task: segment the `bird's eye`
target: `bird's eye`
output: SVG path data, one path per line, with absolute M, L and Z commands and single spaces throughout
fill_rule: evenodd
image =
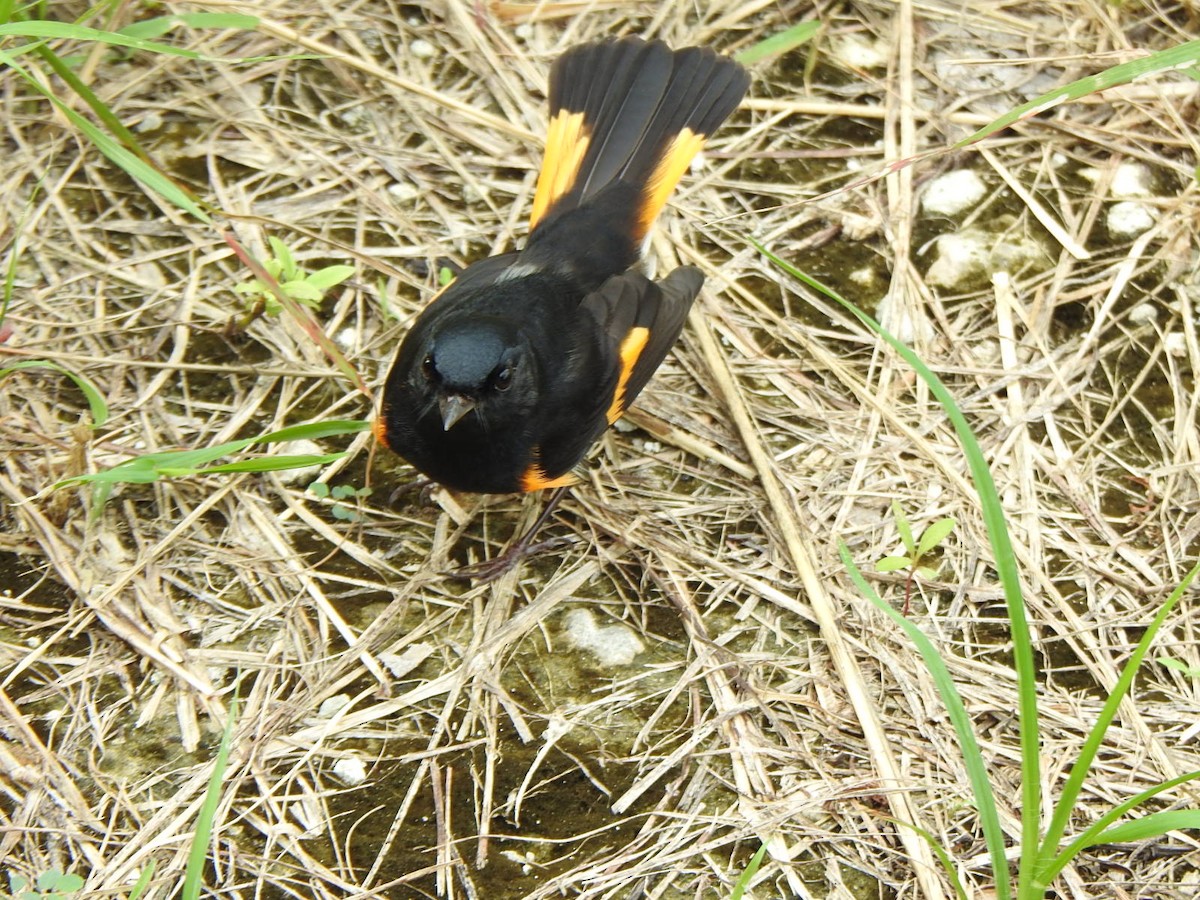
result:
M 427 354 L 422 361 L 422 372 L 428 380 L 435 380 L 438 374 L 436 364 L 432 354 Z
M 492 387 L 497 391 L 502 392 L 508 390 L 512 383 L 514 371 L 513 365 L 505 365 L 494 373 L 492 380 Z

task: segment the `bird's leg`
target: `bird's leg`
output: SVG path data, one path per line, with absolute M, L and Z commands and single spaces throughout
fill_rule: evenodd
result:
M 468 579 L 484 583 L 494 581 L 520 562 L 527 556 L 554 545 L 558 539 L 552 539 L 534 544 L 533 540 L 537 533 L 548 521 L 563 498 L 569 491 L 570 487 L 560 487 L 555 489 L 545 504 L 540 514 L 531 527 L 499 556 L 473 565 L 462 566 L 448 573 L 452 577 Z

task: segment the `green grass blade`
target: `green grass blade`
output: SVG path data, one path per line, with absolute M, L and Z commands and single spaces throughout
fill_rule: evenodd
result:
M 145 893 L 149 886 L 154 874 L 155 868 L 155 864 L 152 858 L 142 870 L 136 882 L 130 890 L 128 900 L 139 900 Z
M 215 60 L 220 58 L 206 56 L 199 52 L 118 32 L 106 31 L 76 24 L 44 20 L 31 20 L 0 25 L 0 38 L 7 36 L 42 39 L 57 39 L 99 43 L 155 53 L 179 56 L 190 59 Z
M 767 846 L 764 842 L 751 859 L 738 879 L 730 896 L 730 900 L 741 900 L 747 888 L 760 867 L 767 851 Z
M 883 329 L 881 325 L 850 302 L 789 264 L 755 241 L 756 246 L 773 264 L 837 302 L 896 350 L 927 384 L 951 421 L 963 450 L 981 506 L 981 510 L 1009 615 L 1018 691 L 1018 710 L 1022 764 L 1022 851 L 1018 880 L 1018 896 L 1028 896 L 1027 886 L 1032 878 L 1038 844 L 1041 801 L 1040 750 L 1036 672 L 1030 635 L 1015 557 L 1001 502 L 986 460 L 965 417 L 944 384 L 913 351 Z M 1008 883 L 1003 877 L 1004 869 L 997 869 L 997 889 Z M 1001 848 L 988 847 L 994 858 Z
M 232 13 L 182 13 L 184 14 L 162 16 L 137 22 L 118 29 L 118 34 L 138 39 L 151 40 L 161 37 L 182 25 L 188 27 L 204 30 L 209 29 L 254 30 L 261 20 L 254 16 Z
M 255 443 L 272 443 L 305 439 L 314 441 L 329 437 L 360 433 L 369 430 L 372 426 L 371 420 L 329 420 L 290 426 L 263 435 L 253 439 Z
M 938 690 L 957 737 L 994 871 L 997 897 L 1009 898 L 1007 863 L 1004 851 L 1005 839 L 986 765 L 964 704 L 940 651 L 918 627 L 884 600 L 864 578 L 844 543 L 839 543 L 839 555 L 856 587 L 874 606 L 887 615 L 905 632 L 917 649 Z M 911 823 L 902 823 L 923 833 L 919 827 Z M 930 834 L 925 836 L 935 845 Z M 952 865 L 948 870 L 953 874 Z
M 1156 812 L 1121 824 L 1107 830 L 1097 836 L 1095 843 L 1099 844 L 1146 840 L 1160 837 L 1172 831 L 1200 829 L 1200 810 L 1190 809 L 1188 810 L 1172 810 Z
M 231 750 L 233 730 L 237 714 L 237 700 L 230 705 L 226 724 L 210 778 L 198 816 L 187 863 L 181 897 L 185 900 L 198 900 L 208 856 L 208 847 L 221 797 L 221 789 Z
M 971 900 L 958 875 L 958 871 L 950 854 L 941 844 L 932 833 L 918 825 L 888 818 L 889 821 L 894 821 L 897 825 L 911 829 L 924 838 L 944 869 L 947 876 L 954 888 L 957 900 Z
M 328 464 L 346 457 L 346 452 L 327 454 L 299 454 L 274 456 L 245 460 L 203 468 L 186 473 L 200 475 L 224 473 L 268 472 L 309 467 Z
M 819 21 L 812 20 L 799 23 L 778 33 L 761 40 L 735 56 L 736 61 L 744 65 L 748 66 L 767 58 L 785 53 L 811 40 L 822 25 Z
M 20 75 L 26 82 L 50 101 L 109 159 L 133 178 L 141 182 L 153 191 L 206 224 L 212 224 L 212 220 L 186 192 L 164 175 L 103 131 L 92 122 L 64 103 L 7 52 L 0 50 L 0 63 L 7 65 Z
M 47 368 L 64 374 L 74 382 L 84 395 L 88 403 L 90 414 L 94 428 L 102 425 L 108 420 L 109 412 L 106 401 L 96 386 L 85 377 L 51 361 L 45 360 L 28 360 L 15 363 L 0 369 L 0 380 L 13 371 L 38 368 Z
M 1200 772 L 1191 772 L 1174 778 L 1146 790 L 1117 805 L 1078 836 L 1066 847 L 1039 873 L 1037 884 L 1050 883 L 1063 868 L 1083 850 L 1098 843 L 1098 836 L 1110 828 L 1113 823 L 1146 801 L 1178 786 L 1191 781 L 1200 780 Z
M 1105 89 L 1124 84 L 1153 73 L 1176 69 L 1191 69 L 1200 64 L 1200 40 L 1195 40 L 1105 70 L 1050 91 L 1010 111 L 956 144 L 954 148 L 961 148 L 981 140 L 1023 118 L 1038 114 L 1059 104 L 1077 99 Z
M 1046 882 L 1045 869 L 1057 860 L 1057 848 L 1064 833 L 1087 774 L 1099 750 L 1106 732 L 1118 713 L 1120 703 L 1128 693 L 1135 677 L 1157 634 L 1169 615 L 1200 572 L 1199 562 L 1185 576 L 1162 605 L 1141 637 L 1129 659 L 1125 664 L 1095 723 L 1089 731 L 1079 755 L 1065 781 L 1039 852 L 1039 883 Z
M 37 48 L 37 53 L 42 59 L 89 107 L 111 133 L 140 158 L 152 166 L 152 161 L 132 132 L 128 130 L 120 120 L 102 100 L 75 74 L 74 70 L 47 46 L 42 45 Z
M 112 485 L 124 483 L 142 484 L 155 482 L 161 479 L 224 472 L 268 471 L 322 464 L 341 458 L 343 454 L 318 455 L 314 454 L 285 457 L 267 457 L 208 467 L 213 460 L 234 454 L 254 445 L 277 443 L 304 439 L 313 441 L 328 437 L 359 433 L 372 427 L 368 420 L 331 420 L 287 427 L 258 436 L 231 441 L 205 448 L 163 451 L 139 455 L 99 472 L 77 476 L 57 482 L 52 488 L 59 489 L 87 483 Z

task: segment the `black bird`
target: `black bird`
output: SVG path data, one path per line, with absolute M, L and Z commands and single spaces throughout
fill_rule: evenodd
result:
M 503 493 L 563 487 L 576 481 L 572 471 L 605 429 L 627 410 L 675 342 L 704 278 L 695 267 L 680 267 L 658 282 L 636 271 L 651 226 L 704 142 L 736 108 L 748 87 L 749 76 L 738 63 L 696 46 L 673 51 L 663 42 L 627 38 L 573 47 L 554 63 L 549 78 L 550 125 L 525 248 L 472 263 L 427 305 L 403 340 L 387 378 L 375 430 L 378 439 L 429 478 L 459 492 Z

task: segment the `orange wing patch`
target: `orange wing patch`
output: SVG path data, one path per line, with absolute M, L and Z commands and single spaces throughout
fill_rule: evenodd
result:
M 530 222 L 531 231 L 556 200 L 568 192 L 574 185 L 590 141 L 590 135 L 584 124 L 584 112 L 570 112 L 564 109 L 559 111 L 550 121 L 543 163 L 538 179 Z
M 647 327 L 637 327 L 630 330 L 622 342 L 619 350 L 621 361 L 621 370 L 612 402 L 606 414 L 607 420 L 610 425 L 625 413 L 625 391 L 634 368 L 647 343 L 650 333 Z
M 705 143 L 707 136 L 684 128 L 673 140 L 656 166 L 647 183 L 642 206 L 639 212 L 638 223 L 641 230 L 638 236 L 639 240 L 646 234 L 666 203 L 675 187 Z
M 520 479 L 520 491 L 529 492 L 546 489 L 566 487 L 577 483 L 579 479 L 570 472 L 556 478 L 550 478 L 542 468 L 539 463 L 535 461 L 525 470 Z

